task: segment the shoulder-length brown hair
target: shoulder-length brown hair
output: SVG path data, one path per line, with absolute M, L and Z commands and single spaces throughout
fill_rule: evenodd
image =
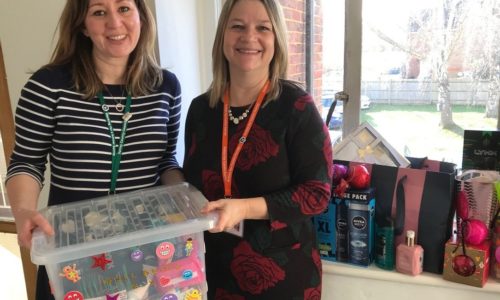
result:
M 50 61 L 45 67 L 57 66 L 68 64 L 71 68 L 75 89 L 84 94 L 88 100 L 93 97 L 105 87 L 97 75 L 92 57 L 92 41 L 83 34 L 85 17 L 88 11 L 89 0 L 67 0 L 58 24 L 59 37 Z M 154 90 L 162 81 L 162 71 L 156 60 L 154 49 L 154 43 L 156 36 L 156 25 L 152 13 L 143 0 L 134 0 L 139 12 L 141 26 L 140 35 L 137 46 L 130 55 L 125 76 L 125 84 L 129 92 L 134 96 L 144 95 Z
M 275 50 L 274 55 L 269 67 L 269 72 L 270 88 L 265 100 L 274 100 L 279 96 L 281 89 L 279 79 L 286 79 L 288 63 L 287 32 L 282 9 L 277 0 L 260 0 L 265 7 L 271 21 L 275 38 Z M 222 97 L 229 81 L 229 65 L 223 50 L 224 38 L 224 34 L 229 20 L 229 16 L 234 6 L 240 0 L 227 0 L 222 9 L 219 19 L 212 51 L 213 75 L 213 80 L 209 89 L 210 101 L 210 106 L 215 107 Z

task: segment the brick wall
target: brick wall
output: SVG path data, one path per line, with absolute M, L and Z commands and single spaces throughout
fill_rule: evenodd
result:
M 306 1 L 314 1 L 315 15 L 314 20 L 313 59 L 313 96 L 318 107 L 321 99 L 322 79 L 322 19 L 321 0 L 279 0 L 283 8 L 288 30 L 289 62 L 288 78 L 302 83 L 305 87 L 306 81 L 306 50 L 305 46 L 306 38 Z
M 321 4 L 322 0 L 310 0 L 315 2 L 314 9 L 314 34 L 313 63 L 314 67 L 313 70 L 314 92 L 314 98 L 316 103 L 318 107 L 321 107 L 320 103 L 321 99 L 323 66 L 322 62 L 323 58 L 323 50 L 322 46 L 323 32 L 323 19 L 322 8 Z M 325 0 L 330 1 L 332 0 Z

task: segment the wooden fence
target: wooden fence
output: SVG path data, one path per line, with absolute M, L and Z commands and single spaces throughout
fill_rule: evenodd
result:
M 438 82 L 407 79 L 396 80 L 390 79 L 391 80 L 367 81 L 362 81 L 361 86 L 361 94 L 369 97 L 372 103 L 389 104 L 436 104 L 438 99 Z M 482 81 L 476 82 L 468 80 L 458 79 L 450 79 L 450 83 L 449 87 L 452 104 L 461 105 L 475 105 L 484 106 L 488 98 L 488 91 L 489 81 Z M 335 91 L 327 88 L 323 90 L 323 95 L 333 95 Z M 330 86 L 342 86 L 342 82 L 332 82 Z

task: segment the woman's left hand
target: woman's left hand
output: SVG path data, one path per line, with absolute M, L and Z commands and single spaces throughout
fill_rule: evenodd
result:
M 211 229 L 210 232 L 215 233 L 224 231 L 225 229 L 229 229 L 234 227 L 246 218 L 248 210 L 249 202 L 244 199 L 222 199 L 210 202 L 202 209 L 202 213 L 218 212 L 219 218 L 217 223 L 214 228 Z

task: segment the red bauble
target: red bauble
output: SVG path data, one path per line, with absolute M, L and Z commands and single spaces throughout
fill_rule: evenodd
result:
M 347 166 L 340 164 L 333 164 L 333 172 L 332 181 L 333 185 L 338 185 L 341 179 L 345 179 L 347 176 L 348 170 Z
M 474 245 L 478 245 L 485 241 L 488 235 L 488 229 L 485 224 L 481 221 L 476 219 L 465 220 L 464 228 L 463 232 L 464 238 L 466 244 Z
M 461 276 L 466 277 L 471 276 L 475 271 L 476 267 L 473 260 L 468 256 L 464 255 L 459 255 L 455 257 L 454 257 L 452 261 L 452 267 L 455 273 Z
M 363 165 L 354 165 L 356 166 L 351 166 L 349 169 L 347 181 L 349 182 L 350 187 L 358 189 L 365 189 L 369 187 L 371 178 L 368 169 Z
M 336 194 L 338 197 L 343 198 L 346 190 L 349 186 L 348 182 L 344 179 L 342 178 L 337 186 L 335 187 L 334 194 Z

